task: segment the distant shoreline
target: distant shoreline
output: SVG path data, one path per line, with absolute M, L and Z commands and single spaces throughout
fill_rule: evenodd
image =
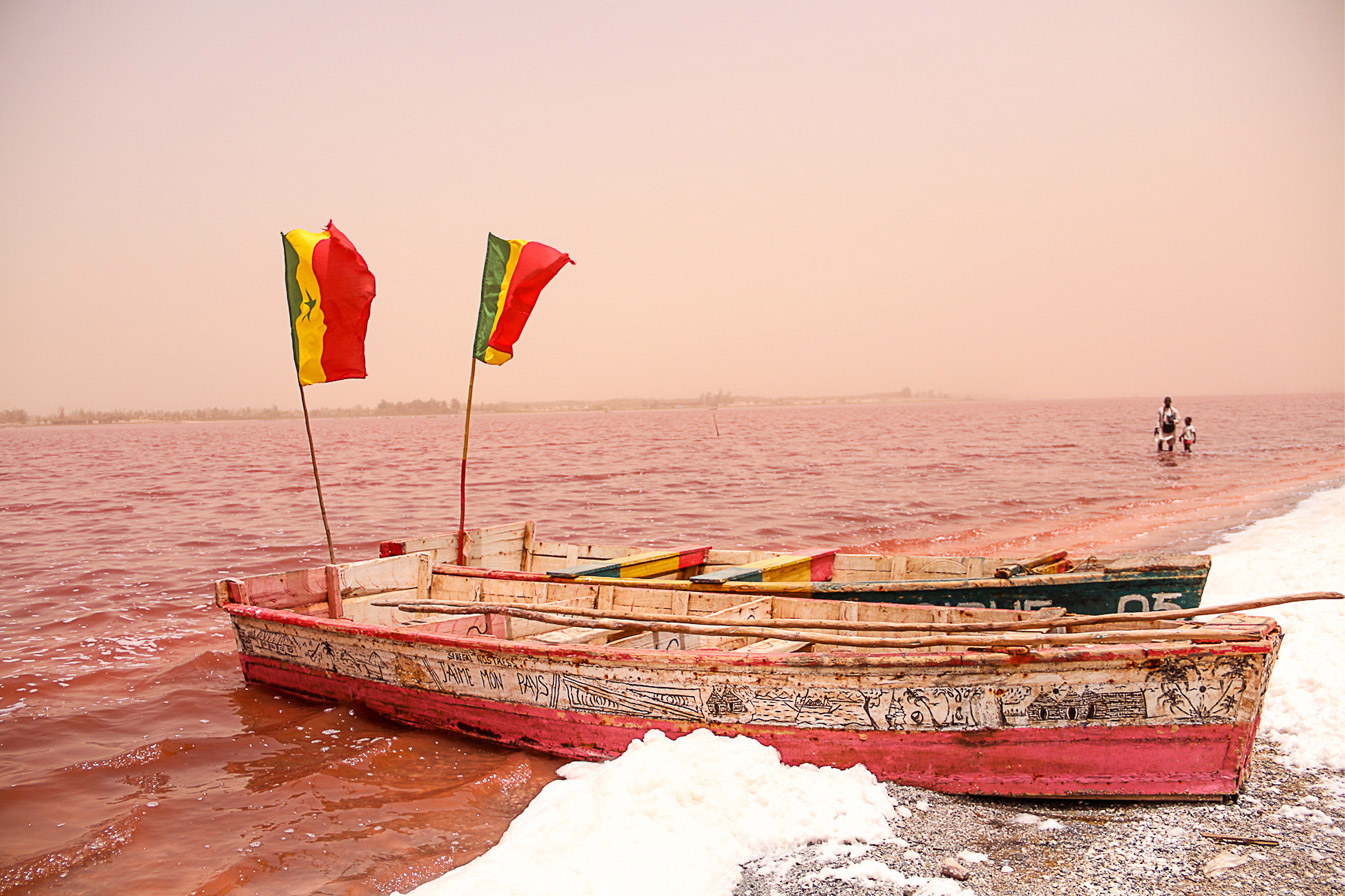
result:
M 841 396 L 767 398 L 736 396 L 726 393 L 707 393 L 696 398 L 666 399 L 627 398 L 592 401 L 504 402 L 475 403 L 473 413 L 529 413 L 692 409 L 715 410 L 732 407 L 796 406 L 843 404 L 873 404 L 903 401 L 972 400 L 930 390 L 918 391 L 904 389 L 896 392 Z M 274 405 L 268 408 L 248 408 L 234 409 L 213 408 L 178 411 L 151 411 L 137 410 L 93 411 L 81 409 L 52 416 L 31 415 L 21 410 L 0 410 L 0 426 L 84 425 L 124 423 L 196 422 L 302 419 L 304 413 L 298 408 L 282 409 Z M 310 416 L 316 418 L 346 418 L 402 416 L 450 416 L 463 414 L 464 408 L 459 400 L 446 401 L 431 399 L 402 402 L 383 401 L 373 407 L 310 409 Z
M 734 395 L 730 393 L 705 393 L 698 397 L 670 399 L 626 398 L 586 401 L 575 400 L 473 403 L 475 414 L 508 414 L 663 410 L 710 410 L 762 407 L 793 407 L 901 403 L 931 401 L 1018 401 L 1043 400 L 989 395 L 957 395 L 929 390 L 906 390 L 851 395 L 767 397 Z M 30 414 L 21 409 L 0 409 L 0 427 L 177 422 L 205 422 L 303 419 L 301 409 L 272 406 L 265 408 L 206 408 L 178 411 L 121 410 L 97 411 L 83 409 L 46 416 Z M 429 399 L 400 402 L 380 401 L 375 407 L 310 408 L 312 418 L 369 418 L 403 416 L 454 416 L 464 414 L 461 401 Z M 1345 392 L 1259 393 L 1255 395 L 1305 395 L 1340 396 L 1345 400 Z M 1063 398 L 1049 400 L 1078 401 L 1091 399 Z M 1111 399 L 1117 396 L 1102 396 L 1092 400 Z

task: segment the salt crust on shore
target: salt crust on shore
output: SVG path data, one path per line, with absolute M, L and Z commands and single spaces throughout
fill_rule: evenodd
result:
M 747 738 L 720 738 L 703 730 L 674 741 L 655 731 L 608 763 L 572 763 L 561 768 L 562 779 L 545 788 L 488 854 L 414 890 L 415 896 L 573 896 L 707 894 L 742 896 L 859 896 L 863 894 L 909 894 L 913 896 L 1129 896 L 1133 894 L 1322 894 L 1345 893 L 1345 772 L 1293 772 L 1273 745 L 1259 741 L 1250 781 L 1237 801 L 1205 803 L 1138 803 L 994 799 L 947 795 L 877 782 L 862 766 L 847 770 L 781 765 L 775 751 Z M 962 883 L 940 875 L 942 864 L 954 858 L 971 874 Z
M 945 795 L 889 784 L 888 791 L 898 811 L 888 842 L 857 845 L 851 854 L 840 856 L 834 844 L 819 844 L 785 851 L 747 863 L 732 896 L 874 896 L 880 894 L 1007 896 L 1101 896 L 1293 894 L 1323 896 L 1345 892 L 1345 772 L 1292 771 L 1274 746 L 1262 739 L 1255 750 L 1250 780 L 1236 801 L 1208 803 L 1138 803 L 991 799 Z M 942 860 L 970 852 L 986 856 L 985 862 L 961 862 L 972 873 L 966 881 L 937 880 Z M 1261 844 L 1217 837 L 1267 841 Z

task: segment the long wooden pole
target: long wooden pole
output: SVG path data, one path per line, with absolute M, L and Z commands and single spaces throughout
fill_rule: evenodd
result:
M 829 629 L 877 632 L 901 631 L 970 632 L 999 632 L 1045 628 L 1080 628 L 1100 624 L 1162 622 L 1206 615 L 1219 615 L 1303 601 L 1345 599 L 1345 595 L 1335 592 L 1313 592 L 1244 601 L 1220 606 L 1184 610 L 1098 615 L 1065 615 L 1056 608 L 1047 608 L 1025 618 L 998 622 L 968 622 L 956 623 L 829 619 L 755 619 L 749 624 L 762 628 Z M 390 599 L 372 602 L 373 606 L 400 608 L 407 612 L 440 612 L 451 613 L 520 610 L 557 613 L 580 618 L 613 620 L 635 626 L 645 622 L 664 623 L 718 623 L 711 617 L 629 611 L 603 610 L 582 606 L 559 607 L 530 602 L 495 601 L 413 601 Z
M 460 480 L 460 523 L 458 533 L 457 562 L 459 566 L 463 566 L 465 557 L 465 488 L 471 413 L 476 365 L 476 357 L 473 353 L 471 364 L 465 414 L 464 433 Z
M 315 453 L 309 413 L 307 408 L 303 384 L 299 381 L 299 389 L 312 466 L 320 509 L 329 555 L 329 563 L 334 566 L 336 562 L 332 538 L 328 522 Z
M 621 631 L 630 629 L 727 636 L 742 636 L 859 647 L 922 648 L 936 646 L 956 646 L 998 648 L 1132 643 L 1154 641 L 1190 641 L 1205 642 L 1258 640 L 1264 635 L 1254 630 L 1207 626 L 1170 629 L 1134 630 L 1108 630 L 1078 633 L 996 632 L 992 634 L 954 633 L 908 637 L 853 636 L 826 632 L 783 629 L 754 625 L 749 620 L 738 623 L 705 621 L 689 622 L 664 622 L 584 617 L 559 609 L 531 610 L 483 602 L 437 602 L 406 602 L 396 606 L 404 612 L 429 612 L 456 615 L 497 614 L 549 624 Z

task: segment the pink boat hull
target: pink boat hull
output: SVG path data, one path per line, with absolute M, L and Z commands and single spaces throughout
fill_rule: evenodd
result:
M 716 723 L 680 723 L 629 716 L 585 713 L 489 702 L 320 672 L 296 664 L 243 656 L 241 662 L 246 679 L 311 698 L 359 703 L 395 721 L 415 727 L 440 730 L 573 759 L 588 760 L 613 758 L 653 728 L 675 737 L 704 726 L 722 735 L 745 735 L 777 749 L 786 763 L 847 767 L 861 763 L 881 779 L 940 792 L 1050 798 L 1219 798 L 1239 791 L 1255 734 L 1256 720 L 1249 725 L 1213 724 L 1194 726 L 1119 726 L 1055 729 L 1008 729 L 946 732 L 846 731 Z

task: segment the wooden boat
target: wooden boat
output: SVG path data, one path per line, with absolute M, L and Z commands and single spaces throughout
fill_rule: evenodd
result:
M 1200 611 L 1079 617 L 1054 609 L 1033 612 L 925 606 L 657 588 L 636 580 L 608 579 L 602 583 L 502 577 L 493 570 L 435 566 L 428 552 L 217 582 L 216 601 L 232 618 L 245 679 L 314 699 L 359 702 L 402 723 L 583 760 L 613 757 L 651 728 L 676 736 L 703 727 L 728 735 L 746 735 L 777 748 L 785 762 L 847 766 L 861 762 L 882 779 L 948 792 L 1066 798 L 1216 798 L 1237 792 L 1244 777 L 1281 630 L 1273 620 L 1229 613 L 1204 624 L 1172 618 Z
M 1063 550 L 1032 558 L 857 554 L 828 551 L 801 553 L 719 549 L 704 544 L 663 550 L 595 544 L 571 544 L 537 540 L 530 521 L 467 531 L 464 541 L 464 565 L 518 573 L 518 579 L 562 578 L 580 582 L 606 577 L 635 577 L 680 582 L 675 588 L 716 588 L 725 592 L 787 594 L 792 596 L 1022 610 L 1061 607 L 1076 613 L 1140 612 L 1198 607 L 1210 566 L 1209 555 L 1174 553 L 1072 558 Z M 384 541 L 381 556 L 428 551 L 436 564 L 457 562 L 458 535 Z

